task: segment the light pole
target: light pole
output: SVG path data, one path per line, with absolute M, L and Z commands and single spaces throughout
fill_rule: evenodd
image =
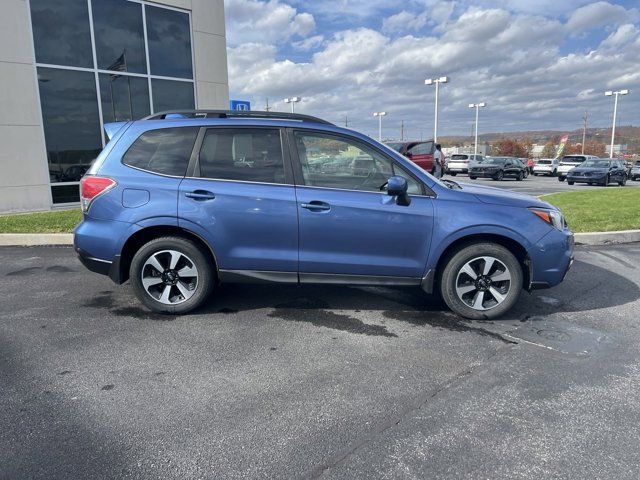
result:
M 614 143 L 615 137 L 616 119 L 617 115 L 618 97 L 620 95 L 627 95 L 630 91 L 627 89 L 616 91 L 606 91 L 604 96 L 615 96 L 614 105 L 614 109 L 613 120 L 611 141 L 610 154 L 609 158 L 613 158 Z
M 379 134 L 378 138 L 379 142 L 382 142 L 382 117 L 386 116 L 388 114 L 387 113 L 383 111 L 384 112 L 374 112 L 373 115 L 374 117 L 378 117 L 379 121 Z
M 426 79 L 425 82 L 426 85 L 430 85 L 435 84 L 436 91 L 435 92 L 435 111 L 434 132 L 434 142 L 437 142 L 438 113 L 439 84 L 442 83 L 446 83 L 449 81 L 449 77 L 445 76 L 440 77 L 432 79 Z
M 481 103 L 469 104 L 469 108 L 475 108 L 475 130 L 474 153 L 474 161 L 477 157 L 478 143 L 478 128 L 479 112 L 479 108 L 485 107 L 487 103 L 483 102 L 479 102 Z
M 299 102 L 303 99 L 300 97 L 295 96 L 297 97 L 286 98 L 285 97 L 284 102 L 288 104 L 290 103 L 291 105 L 291 113 L 295 113 L 294 108 L 295 103 Z

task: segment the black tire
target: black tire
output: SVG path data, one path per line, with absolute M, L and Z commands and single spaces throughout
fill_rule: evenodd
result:
M 491 319 L 496 318 L 504 314 L 512 308 L 518 300 L 523 287 L 523 274 L 521 265 L 514 255 L 507 249 L 500 245 L 492 243 L 477 243 L 462 248 L 453 254 L 448 260 L 440 277 L 440 291 L 443 299 L 449 308 L 456 314 L 469 319 Z M 461 269 L 469 262 L 476 258 L 487 256 L 493 257 L 506 266 L 509 271 L 511 278 L 508 289 L 504 294 L 504 301 L 486 310 L 475 309 L 458 296 L 457 289 L 457 284 Z
M 574 185 L 574 183 L 575 182 L 571 181 L 566 182 L 569 184 L 567 185 Z
M 475 176 L 470 175 L 469 178 L 470 180 L 474 180 L 478 178 Z
M 455 177 L 457 174 L 457 172 L 449 172 L 450 175 Z
M 167 236 L 155 239 L 142 246 L 133 257 L 130 269 L 130 280 L 136 297 L 148 308 L 155 312 L 167 314 L 183 314 L 195 309 L 205 302 L 213 291 L 216 283 L 216 270 L 210 254 L 193 241 L 180 237 Z M 142 282 L 143 270 L 148 259 L 155 254 L 169 250 L 174 251 L 186 256 L 186 260 L 193 264 L 197 270 L 197 274 L 194 293 L 187 299 L 175 304 L 166 304 L 152 297 L 151 293 L 147 292 Z M 175 286 L 173 290 L 179 302 L 179 290 Z M 163 288 L 164 284 L 160 284 L 158 288 Z
M 504 177 L 504 173 L 501 169 L 493 178 L 493 180 L 498 181 L 502 181 Z
M 517 181 L 522 181 L 524 178 L 524 174 L 523 172 L 519 172 L 516 178 Z
M 623 178 L 623 180 L 619 182 L 618 183 L 619 186 L 625 186 L 627 181 L 627 179 L 626 174 Z
M 601 186 L 607 187 L 610 182 L 610 177 L 608 173 L 601 184 Z
M 558 180 L 561 182 L 564 182 L 566 179 L 566 177 L 560 176 L 558 176 Z

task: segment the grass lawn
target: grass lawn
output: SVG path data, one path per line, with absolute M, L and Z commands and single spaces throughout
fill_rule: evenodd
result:
M 73 229 L 82 219 L 82 213 L 79 208 L 71 210 L 61 210 L 33 213 L 9 215 L 0 215 L 0 233 L 71 233 Z
M 540 198 L 560 208 L 566 217 L 572 232 L 587 232 L 610 231 L 640 229 L 640 188 L 631 188 L 609 187 L 608 188 L 592 189 L 585 191 L 568 192 L 545 195 Z

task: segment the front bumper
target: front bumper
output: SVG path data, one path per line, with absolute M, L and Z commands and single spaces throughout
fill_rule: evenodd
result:
M 536 243 L 530 254 L 532 267 L 531 276 L 531 289 L 549 288 L 559 284 L 564 280 L 574 261 L 574 237 L 572 232 L 568 230 L 561 231 L 554 229 Z
M 579 175 L 572 175 L 570 174 L 566 176 L 567 180 L 577 183 L 593 183 L 602 182 L 605 178 L 607 174 L 587 176 Z

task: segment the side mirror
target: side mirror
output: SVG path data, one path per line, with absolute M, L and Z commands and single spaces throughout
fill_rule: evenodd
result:
M 400 176 L 393 176 L 388 179 L 387 195 L 398 197 L 396 198 L 396 204 L 402 206 L 407 206 L 411 204 L 411 200 L 407 193 L 408 189 L 408 185 L 406 179 Z

